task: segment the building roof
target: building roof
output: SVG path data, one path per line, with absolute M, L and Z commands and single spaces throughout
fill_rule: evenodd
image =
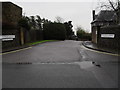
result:
M 109 21 L 107 22 L 111 21 L 115 21 L 116 17 L 115 12 L 113 11 L 107 10 L 103 10 L 101 11 L 96 15 L 95 16 L 95 20 L 91 22 L 93 23 L 94 22 L 104 22 Z
M 5 1 L 1 3 L 4 4 L 2 5 L 7 4 L 5 5 L 10 4 L 22 9 L 23 8 L 17 5 L 12 2 L 7 1 L 9 2 Z

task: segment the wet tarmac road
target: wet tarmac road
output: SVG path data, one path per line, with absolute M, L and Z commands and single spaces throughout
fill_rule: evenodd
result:
M 67 40 L 69 41 L 51 42 L 42 44 L 34 46 L 31 48 L 17 52 L 7 54 L 3 55 L 3 59 L 2 59 L 4 63 L 2 66 L 2 76 L 3 74 L 2 81 L 2 87 L 5 88 L 117 88 L 118 86 L 118 68 L 119 64 L 118 61 L 118 57 L 101 53 L 96 53 L 98 52 L 91 51 L 82 46 L 82 42 L 78 41 L 71 41 Z M 19 62 L 24 64 L 17 64 L 15 63 L 20 63 Z M 26 62 L 30 62 L 27 65 Z

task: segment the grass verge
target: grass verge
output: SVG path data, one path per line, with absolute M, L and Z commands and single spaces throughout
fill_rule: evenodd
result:
M 39 41 L 30 43 L 27 44 L 29 45 L 34 45 L 46 42 L 57 41 L 59 40 L 43 40 Z

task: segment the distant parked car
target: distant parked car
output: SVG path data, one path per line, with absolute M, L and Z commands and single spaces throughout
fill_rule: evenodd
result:
M 78 40 L 78 37 L 76 35 L 72 35 L 72 40 Z

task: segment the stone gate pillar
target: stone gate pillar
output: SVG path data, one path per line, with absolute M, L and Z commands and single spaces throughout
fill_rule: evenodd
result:
M 22 27 L 20 30 L 20 41 L 21 45 L 24 45 L 25 41 L 24 43 L 24 31 Z

